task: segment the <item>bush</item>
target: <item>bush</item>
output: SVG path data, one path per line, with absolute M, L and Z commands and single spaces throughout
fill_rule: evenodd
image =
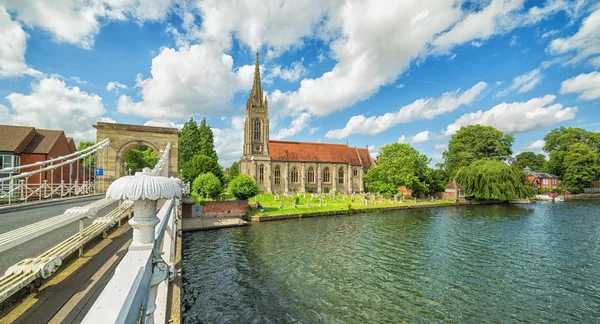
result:
M 207 156 L 203 155 L 196 155 L 191 158 L 191 160 L 184 164 L 182 168 L 182 179 L 187 182 L 188 181 L 193 181 L 202 174 L 207 173 L 211 173 L 217 177 L 222 184 L 224 179 L 222 168 L 216 160 Z
M 210 198 L 214 199 L 218 197 L 221 193 L 222 189 L 221 183 L 217 176 L 209 172 L 199 175 L 194 181 L 192 187 L 193 191 L 199 196 L 206 198 Z
M 257 195 L 259 193 L 259 189 L 254 179 L 244 174 L 241 174 L 229 182 L 229 193 L 239 200 L 246 200 Z

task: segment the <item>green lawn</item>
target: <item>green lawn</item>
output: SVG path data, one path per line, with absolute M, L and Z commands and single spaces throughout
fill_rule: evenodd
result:
M 368 204 L 363 204 L 363 195 L 338 195 L 334 197 L 330 195 L 324 195 L 321 203 L 319 197 L 312 197 L 311 194 L 297 194 L 296 196 L 276 198 L 271 194 L 261 194 L 249 200 L 249 205 L 254 206 L 257 201 L 264 207 L 264 211 L 260 212 L 256 210 L 251 210 L 251 215 L 256 216 L 268 216 L 296 214 L 315 212 L 338 211 L 351 209 L 359 209 L 378 208 L 400 206 L 408 206 L 434 204 L 451 204 L 455 202 L 447 200 L 426 200 L 422 199 L 416 200 L 411 197 L 402 201 L 400 197 L 396 203 L 393 199 L 383 199 L 377 198 L 375 204 L 367 197 Z M 299 201 L 297 205 L 294 204 L 297 196 Z M 280 207 L 282 202 L 283 208 Z

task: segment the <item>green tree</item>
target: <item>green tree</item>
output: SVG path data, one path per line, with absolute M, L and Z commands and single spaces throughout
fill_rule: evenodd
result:
M 380 150 L 378 166 L 370 169 L 364 177 L 365 185 L 374 190 L 389 192 L 393 186 L 395 188 L 402 186 L 413 190 L 414 195 L 429 191 L 429 187 L 431 182 L 431 170 L 428 166 L 430 159 L 426 156 L 420 153 L 408 144 L 395 143 L 382 146 Z M 394 189 L 396 193 L 398 189 Z
M 236 178 L 232 179 L 229 185 L 229 193 L 239 200 L 246 200 L 257 195 L 259 192 L 259 188 L 254 179 L 244 174 L 239 174 Z
M 392 196 L 398 193 L 398 188 L 388 180 L 387 173 L 384 172 L 383 168 L 375 167 L 368 170 L 367 174 L 363 177 L 367 191 L 372 193 L 383 194 L 386 196 Z
M 199 144 L 200 142 L 199 154 L 207 156 L 214 159 L 214 160 L 218 161 L 218 157 L 214 147 L 214 139 L 212 131 L 210 127 L 207 123 L 205 118 L 203 118 L 199 127 L 198 126 L 199 132 L 199 139 L 200 137 Z
M 596 151 L 591 146 L 581 143 L 575 143 L 570 146 L 568 152 L 565 153 L 564 158 L 564 175 L 562 181 L 563 186 L 570 189 L 575 189 L 580 192 L 582 188 L 590 188 L 600 173 L 600 159 Z
M 217 176 L 209 172 L 199 175 L 194 181 L 192 187 L 193 191 L 199 196 L 206 198 L 211 198 L 216 199 L 222 191 L 222 186 L 220 181 Z
M 551 155 L 548 164 L 548 171 L 561 177 L 564 177 L 567 166 L 564 160 L 571 146 L 577 143 L 585 144 L 592 148 L 596 153 L 600 153 L 600 133 L 590 132 L 581 128 L 570 128 L 560 127 L 549 132 L 544 138 L 545 144 L 543 150 Z
M 143 168 L 152 168 L 156 165 L 157 159 L 157 155 L 153 150 L 146 146 L 136 146 L 138 147 L 131 148 L 125 155 L 126 170 L 131 170 L 133 175 L 136 172 L 142 171 Z
M 230 180 L 235 178 L 239 173 L 239 163 L 234 161 L 229 169 L 229 178 Z
M 200 174 L 207 173 L 211 173 L 216 176 L 223 184 L 223 172 L 222 167 L 218 164 L 216 160 L 204 155 L 195 155 L 191 160 L 186 163 L 182 169 L 182 179 L 187 182 L 192 181 L 197 178 Z
M 432 180 L 431 181 L 429 190 L 432 192 L 438 192 L 443 191 L 445 190 L 445 186 L 450 182 L 448 174 L 444 168 L 439 167 L 431 170 L 431 176 Z
M 451 180 L 461 167 L 467 166 L 473 162 L 484 158 L 501 161 L 506 161 L 511 157 L 512 153 L 511 147 L 514 141 L 514 137 L 509 134 L 505 134 L 491 126 L 471 125 L 459 129 L 451 138 L 449 142 L 448 148 L 443 154 L 446 168 Z
M 178 147 L 179 151 L 178 162 L 180 166 L 184 166 L 187 162 L 191 160 L 193 156 L 200 153 L 201 135 L 198 126 L 192 116 L 183 126 L 179 139 L 179 143 Z
M 88 167 L 95 168 L 96 166 L 96 161 L 97 157 L 96 153 L 94 153 L 87 157 L 82 161 L 82 165 Z M 77 147 L 77 151 L 80 151 L 92 146 L 96 144 L 96 143 L 89 141 L 83 141 L 79 143 Z
M 465 197 L 470 199 L 487 200 L 509 200 L 529 197 L 533 195 L 533 191 L 530 185 L 526 184 L 526 177 L 522 170 L 499 161 L 487 159 L 482 159 L 474 162 L 467 166 L 461 167 L 457 172 L 455 180 L 465 188 Z
M 546 172 L 547 166 L 547 162 L 546 157 L 542 154 L 536 154 L 533 152 L 527 151 L 529 152 L 523 152 L 519 154 L 515 157 L 515 162 L 512 164 L 518 169 L 522 170 L 526 167 L 528 167 L 532 170 L 538 172 Z

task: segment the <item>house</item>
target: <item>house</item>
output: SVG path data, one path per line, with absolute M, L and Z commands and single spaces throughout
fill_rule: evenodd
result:
M 408 188 L 405 186 L 399 186 L 398 189 L 398 193 L 403 196 L 410 196 L 412 195 L 414 191 L 412 189 Z
M 450 182 L 445 188 L 445 193 L 444 198 L 447 199 L 451 200 L 460 199 L 464 199 L 465 189 L 462 185 L 459 184 L 455 181 Z
M 550 190 L 555 189 L 560 187 L 559 181 L 560 177 L 552 174 L 532 171 L 528 166 L 522 170 L 527 175 L 527 181 L 532 185 L 535 192 L 538 193 L 539 188 L 542 188 Z

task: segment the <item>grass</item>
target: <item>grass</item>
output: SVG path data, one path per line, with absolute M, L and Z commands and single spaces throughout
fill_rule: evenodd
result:
M 254 210 L 250 211 L 252 216 L 273 216 L 319 212 L 325 212 L 346 211 L 350 209 L 371 209 L 391 207 L 436 204 L 454 204 L 454 201 L 446 200 L 416 200 L 412 197 L 404 200 L 398 199 L 397 203 L 392 199 L 383 199 L 377 198 L 375 204 L 367 197 L 368 204 L 363 204 L 363 195 L 338 195 L 334 197 L 330 195 L 324 195 L 320 204 L 320 197 L 312 197 L 311 194 L 297 194 L 296 196 L 276 198 L 271 194 L 261 194 L 249 200 L 249 204 L 254 207 L 256 202 L 260 202 L 265 211 L 261 212 Z M 297 196 L 299 201 L 297 205 L 294 204 Z M 280 207 L 282 202 L 283 208 Z

